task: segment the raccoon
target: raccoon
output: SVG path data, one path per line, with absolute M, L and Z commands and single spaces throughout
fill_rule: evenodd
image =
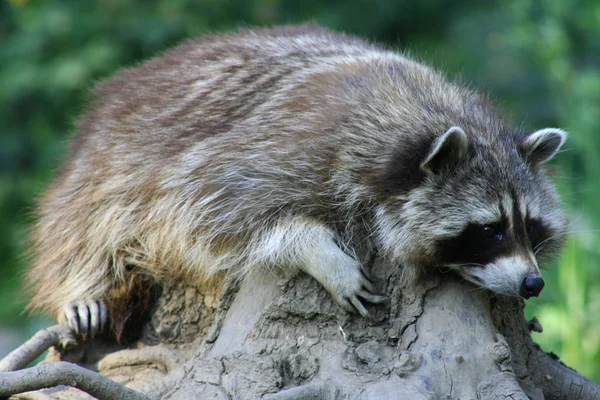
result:
M 400 265 L 407 281 L 440 268 L 453 271 L 466 280 L 494 292 L 527 298 L 538 295 L 544 286 L 538 262 L 561 248 L 566 222 L 555 190 L 547 178 L 544 164 L 558 152 L 568 135 L 560 129 L 548 128 L 532 132 L 510 126 L 482 95 L 445 79 L 442 73 L 402 55 L 359 39 L 312 26 L 241 31 L 191 40 L 140 66 L 125 70 L 96 87 L 88 114 L 80 121 L 68 160 L 39 203 L 32 239 L 33 266 L 28 276 L 33 293 L 30 307 L 51 313 L 79 333 L 93 335 L 104 329 L 108 318 L 121 319 L 115 305 L 142 285 L 159 284 L 166 276 L 192 280 L 207 279 L 223 271 L 242 277 L 254 270 L 276 266 L 291 273 L 300 270 L 315 278 L 344 309 L 369 316 L 365 302 L 384 302 L 362 271 L 360 248 L 374 249 L 392 265 Z

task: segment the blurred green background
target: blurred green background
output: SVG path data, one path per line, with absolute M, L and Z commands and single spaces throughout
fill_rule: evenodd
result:
M 490 94 L 515 122 L 535 129 L 555 125 L 572 133 L 565 149 L 554 162 L 559 172 L 555 178 L 572 221 L 572 233 L 562 257 L 545 272 L 547 287 L 540 298 L 528 302 L 526 314 L 538 317 L 545 331 L 533 337 L 545 350 L 555 352 L 568 365 L 600 383 L 600 206 L 600 1 L 514 0 L 501 1 L 401 0 L 286 1 L 276 0 L 183 0 L 153 1 L 113 0 L 91 1 L 54 1 L 0 0 L 0 264 L 0 356 L 49 321 L 22 313 L 26 301 L 21 276 L 27 266 L 21 255 L 34 199 L 47 184 L 65 152 L 65 139 L 72 133 L 74 120 L 84 111 L 88 91 L 99 80 L 109 76 L 123 66 L 131 66 L 154 55 L 188 37 L 240 27 L 313 21 L 330 28 L 354 34 L 404 50 Z

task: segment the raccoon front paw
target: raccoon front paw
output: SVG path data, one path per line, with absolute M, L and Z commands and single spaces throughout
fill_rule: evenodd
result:
M 63 312 L 69 326 L 76 334 L 85 337 L 89 334 L 92 339 L 104 330 L 108 322 L 108 306 L 102 301 L 76 301 L 78 302 L 69 303 L 63 307 Z
M 338 304 L 347 311 L 352 312 L 357 312 L 363 317 L 370 318 L 370 314 L 359 298 L 366 300 L 367 302 L 377 304 L 382 303 L 388 300 L 388 298 L 384 296 L 373 294 L 376 292 L 371 282 L 367 279 L 358 270 L 358 275 L 350 277 L 340 285 L 335 285 L 336 287 L 331 293 Z

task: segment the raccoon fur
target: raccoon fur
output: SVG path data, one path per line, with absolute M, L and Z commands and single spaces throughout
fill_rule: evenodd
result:
M 130 297 L 139 280 L 160 283 L 164 276 L 203 280 L 225 270 L 242 277 L 255 269 L 276 266 L 291 272 L 304 271 L 325 287 L 343 308 L 369 314 L 362 301 L 382 301 L 361 271 L 359 248 L 374 248 L 411 279 L 424 271 L 442 268 L 454 271 L 467 280 L 495 292 L 527 298 L 538 295 L 543 286 L 538 260 L 560 248 L 566 223 L 555 190 L 547 179 L 544 164 L 561 148 L 567 133 L 553 127 L 531 132 L 509 126 L 484 97 L 471 90 L 447 81 L 440 73 L 405 56 L 370 43 L 311 25 L 210 36 L 183 44 L 142 65 L 121 72 L 96 88 L 87 115 L 80 121 L 70 155 L 56 179 L 39 202 L 32 238 L 33 267 L 28 276 L 33 293 L 31 305 L 70 323 L 80 334 L 102 330 L 109 312 L 120 299 Z

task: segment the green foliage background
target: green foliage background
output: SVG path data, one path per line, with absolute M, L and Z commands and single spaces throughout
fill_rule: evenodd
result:
M 600 2 L 591 0 L 509 0 L 505 1 L 397 0 L 291 1 L 275 0 L 182 0 L 152 1 L 144 0 L 52 1 L 0 0 L 0 273 L 0 323 L 30 330 L 40 324 L 22 312 L 26 301 L 20 276 L 27 266 L 21 255 L 33 201 L 49 180 L 65 152 L 65 139 L 71 134 L 74 120 L 84 111 L 87 93 L 95 82 L 110 75 L 123 66 L 131 66 L 188 37 L 239 27 L 315 21 L 329 28 L 355 34 L 404 50 L 492 95 L 499 107 L 513 116 L 514 122 L 534 129 L 556 125 L 572 133 L 565 151 L 556 159 L 557 181 L 573 223 L 570 239 L 562 257 L 545 272 L 547 286 L 540 299 L 527 302 L 527 315 L 536 315 L 546 331 L 534 337 L 546 350 L 555 352 L 569 365 L 600 383 L 600 211 Z

